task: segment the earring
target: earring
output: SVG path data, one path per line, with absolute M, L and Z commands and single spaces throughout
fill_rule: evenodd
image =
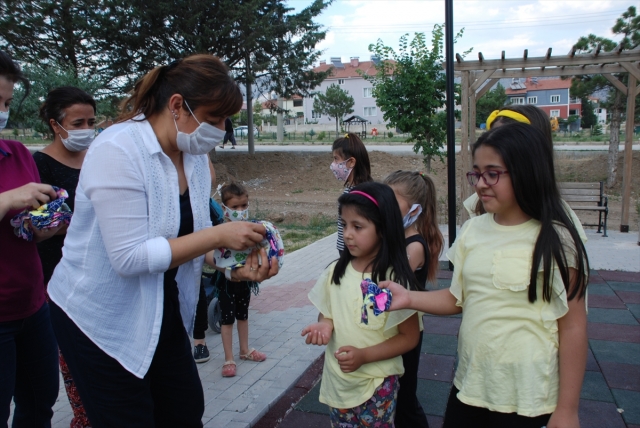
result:
M 179 116 L 175 111 L 171 111 L 174 116 L 175 119 L 178 119 L 179 117 Z

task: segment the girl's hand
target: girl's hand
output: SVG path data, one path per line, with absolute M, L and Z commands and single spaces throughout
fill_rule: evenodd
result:
M 560 408 L 556 408 L 556 411 L 554 411 L 546 427 L 549 428 L 580 428 L 580 424 L 578 415 L 578 411 L 569 412 L 571 411 L 564 411 Z
M 378 286 L 383 289 L 388 289 L 392 292 L 392 297 L 390 309 L 391 311 L 396 310 L 405 309 L 410 307 L 410 297 L 409 292 L 406 288 L 401 285 L 391 281 L 382 281 Z
M 263 225 L 250 222 L 228 222 L 213 227 L 212 230 L 217 240 L 217 246 L 239 251 L 245 250 L 259 244 L 265 237 L 266 231 Z
M 306 337 L 305 344 L 323 345 L 327 345 L 332 335 L 333 329 L 333 324 L 328 322 L 322 321 L 317 322 L 308 326 L 303 329 L 301 335 Z
M 338 362 L 343 373 L 348 373 L 353 372 L 360 368 L 365 362 L 363 350 L 350 346 L 343 346 L 336 351 L 334 355 Z
M 278 274 L 279 268 L 277 257 L 272 258 L 269 263 L 265 249 L 263 247 L 260 251 L 254 250 L 246 260 L 245 264 L 243 267 L 233 270 L 231 275 L 233 281 L 240 281 L 261 282 Z M 260 265 L 260 260 L 263 263 Z

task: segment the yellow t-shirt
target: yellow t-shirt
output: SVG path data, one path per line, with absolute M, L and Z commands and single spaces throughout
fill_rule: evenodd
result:
M 545 302 L 542 297 L 542 271 L 538 275 L 537 299 L 533 304 L 528 301 L 528 287 L 534 247 L 540 230 L 540 223 L 533 219 L 516 226 L 503 226 L 496 223 L 491 213 L 468 220 L 447 255 L 455 267 L 450 290 L 463 310 L 458 343 L 458 364 L 453 384 L 460 390 L 458 398 L 466 404 L 495 411 L 532 417 L 553 412 L 557 403 L 559 383 L 558 360 L 558 320 L 568 312 L 567 294 L 558 269 L 554 269 L 551 302 Z M 576 267 L 577 261 L 574 244 L 565 227 L 558 227 L 569 267 Z
M 575 213 L 571 208 L 565 201 L 561 199 L 561 201 L 564 207 L 566 212 L 573 223 L 575 228 L 584 244 L 588 239 L 585 232 L 583 227 L 579 219 Z M 463 205 L 469 214 L 470 218 L 476 217 L 475 209 L 479 200 L 478 194 L 474 192 L 473 194 L 466 199 L 463 203 Z
M 331 338 L 326 348 L 324 366 L 319 401 L 335 408 L 353 408 L 369 400 L 387 376 L 405 374 L 401 356 L 362 365 L 359 369 L 351 373 L 343 373 L 334 354 L 341 346 L 353 346 L 357 348 L 364 348 L 376 345 L 398 334 L 397 326 L 417 312 L 412 310 L 403 310 L 383 313 L 375 317 L 372 310 L 367 304 L 368 324 L 361 323 L 361 313 L 363 305 L 363 296 L 359 285 L 364 278 L 371 278 L 371 274 L 358 272 L 349 263 L 339 285 L 331 283 L 331 279 L 335 265 L 335 261 L 323 273 L 309 294 L 309 299 L 325 317 L 333 320 L 334 330 Z

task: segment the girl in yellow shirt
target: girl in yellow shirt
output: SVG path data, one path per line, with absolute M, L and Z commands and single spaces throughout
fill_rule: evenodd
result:
M 463 314 L 458 345 L 458 365 L 445 416 L 444 428 L 486 427 L 579 428 L 578 404 L 587 358 L 586 307 L 586 290 L 589 268 L 586 252 L 578 233 L 561 200 L 555 180 L 552 151 L 543 133 L 531 125 L 518 123 L 504 125 L 485 133 L 472 148 L 473 168 L 467 175 L 487 213 L 467 221 L 447 255 L 455 267 L 450 289 L 424 293 L 410 292 L 392 282 L 383 282 L 380 287 L 388 287 L 393 293 L 391 309 L 411 308 L 437 315 Z
M 416 288 L 416 280 L 407 261 L 401 213 L 393 192 L 389 186 L 379 183 L 363 183 L 339 198 L 340 214 L 344 229 L 345 250 L 337 262 L 332 263 L 325 271 L 309 294 L 309 299 L 320 311 L 319 321 L 301 331 L 308 344 L 327 345 L 319 401 L 329 405 L 331 424 L 335 427 L 393 427 L 399 376 L 404 373 L 401 355 L 416 346 L 419 334 L 418 314 L 411 310 L 376 313 L 372 304 L 367 300 L 361 287 L 365 278 L 376 283 L 389 279 Z

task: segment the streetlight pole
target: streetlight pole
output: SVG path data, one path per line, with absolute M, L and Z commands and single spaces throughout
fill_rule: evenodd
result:
M 447 129 L 447 164 L 448 194 L 448 224 L 449 246 L 455 241 L 456 235 L 456 188 L 455 149 L 455 109 L 454 76 L 453 47 L 454 42 L 453 33 L 453 0 L 445 0 L 445 50 L 446 72 L 446 101 L 447 119 L 446 123 Z M 449 265 L 450 270 L 454 270 L 451 261 Z

